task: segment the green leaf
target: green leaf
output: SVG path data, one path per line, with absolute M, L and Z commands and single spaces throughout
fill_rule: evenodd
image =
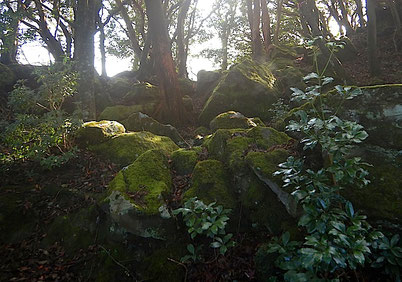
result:
M 307 82 L 308 81 L 312 79 L 318 79 L 319 77 L 320 76 L 316 73 L 313 72 L 309 74 L 304 77 L 303 76 L 303 80 Z
M 188 244 L 187 246 L 187 250 L 192 254 L 194 254 L 195 253 L 195 249 L 193 245 L 192 244 Z
M 348 201 L 345 206 L 347 214 L 351 217 L 353 218 L 354 216 L 354 211 L 352 203 Z
M 285 232 L 282 236 L 282 242 L 285 247 L 288 243 L 290 238 L 290 234 L 289 232 Z

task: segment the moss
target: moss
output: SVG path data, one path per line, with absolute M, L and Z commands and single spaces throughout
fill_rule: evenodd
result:
M 264 149 L 268 149 L 273 146 L 278 145 L 284 144 L 288 143 L 291 139 L 289 136 L 282 132 L 280 132 L 272 128 L 268 127 L 256 127 L 251 129 L 250 129 L 247 134 L 248 137 L 253 138 L 255 144 L 260 148 Z
M 376 146 L 361 145 L 360 150 L 365 146 L 366 150 L 360 154 L 364 160 L 373 165 L 368 167 L 370 183 L 367 187 L 360 189 L 356 187 L 349 187 L 343 191 L 344 195 L 352 201 L 356 207 L 363 209 L 366 214 L 372 219 L 383 219 L 393 222 L 399 222 L 402 218 L 402 178 L 398 176 L 402 174 L 401 160 L 402 156 L 399 151 L 381 148 Z
M 250 60 L 246 60 L 241 63 L 232 67 L 226 75 L 222 79 L 211 95 L 204 107 L 199 117 L 201 124 L 207 126 L 212 119 L 219 114 L 231 110 L 238 111 L 247 116 L 257 116 L 265 120 L 271 118 L 272 114 L 268 111 L 271 106 L 277 99 L 278 93 L 274 86 L 275 80 L 267 64 L 259 64 Z
M 136 83 L 132 85 L 127 93 L 123 98 L 123 104 L 127 105 L 134 104 L 139 104 L 143 105 L 149 103 L 157 103 L 160 99 L 160 92 L 158 87 L 147 82 L 139 82 L 141 83 Z
M 245 167 L 244 157 L 246 156 L 248 148 L 253 146 L 257 148 L 265 150 L 270 148 L 273 146 L 287 143 L 292 139 L 284 133 L 279 132 L 271 128 L 263 127 L 256 127 L 248 130 L 234 129 L 222 129 L 218 130 L 212 135 L 210 139 L 206 140 L 203 145 L 207 147 L 210 157 L 221 161 L 228 165 L 229 168 L 234 172 L 243 170 Z
M 271 191 L 271 189 L 260 181 L 254 174 L 250 174 L 242 176 L 242 190 L 240 195 L 240 199 L 245 216 L 260 229 L 267 229 L 274 234 L 278 234 L 290 230 L 289 226 L 296 226 L 296 223 L 292 217 L 287 213 L 286 209 L 278 199 L 277 195 Z
M 232 129 L 239 128 L 246 129 L 251 128 L 257 126 L 262 126 L 265 124 L 258 118 L 248 118 L 241 114 L 241 113 L 233 111 L 228 111 L 217 116 L 210 122 L 210 126 L 211 130 L 215 131 L 218 129 Z
M 108 141 L 100 144 L 89 146 L 88 148 L 92 151 L 120 165 L 125 166 L 133 162 L 143 153 L 151 149 L 160 149 L 167 153 L 171 153 L 179 148 L 170 138 L 156 135 L 145 131 L 142 132 L 134 132 L 121 134 L 114 136 Z
M 156 150 L 149 150 L 143 154 L 133 163 L 119 172 L 109 185 L 109 192 L 113 191 L 117 191 L 121 192 L 129 198 L 134 206 L 137 210 L 146 214 L 159 214 L 158 208 L 164 204 L 162 194 L 170 192 L 172 183 L 170 171 L 168 163 L 168 159 L 164 151 Z
M 149 104 L 128 106 L 120 105 L 108 107 L 105 108 L 101 114 L 100 113 L 99 119 L 104 120 L 112 120 L 121 122 L 128 118 L 131 114 L 138 112 L 142 112 L 148 114 L 152 113 L 154 108 L 154 104 L 150 103 Z
M 192 173 L 193 170 L 198 160 L 198 153 L 196 150 L 192 150 L 180 149 L 174 152 L 173 152 L 171 156 L 172 162 L 173 167 L 179 175 L 184 175 Z
M 103 120 L 98 122 L 94 121 L 84 123 L 81 128 L 77 131 L 76 136 L 76 140 L 79 145 L 83 147 L 90 145 L 98 144 L 104 142 L 108 140 L 113 136 L 120 134 L 125 133 L 125 129 L 123 125 L 119 123 L 114 121 L 109 121 Z
M 202 127 L 197 127 L 199 128 L 195 129 L 194 133 L 195 137 L 197 135 L 206 136 L 204 135 L 209 135 L 211 133 L 209 129 L 203 126 L 200 126 Z
M 246 160 L 249 165 L 261 173 L 266 177 L 270 179 L 276 180 L 277 183 L 281 183 L 281 177 L 273 177 L 273 173 L 278 170 L 278 164 L 285 162 L 289 154 L 286 150 L 278 149 L 270 152 L 251 152 L 247 154 Z
M 226 208 L 235 208 L 236 204 L 235 196 L 231 186 L 229 176 L 222 163 L 216 160 L 207 160 L 205 161 L 198 162 L 193 171 L 192 183 L 190 189 L 185 192 L 183 196 L 183 201 L 193 197 L 197 197 L 204 202 L 208 204 L 215 201 L 217 204 L 222 205 Z
M 172 139 L 176 144 L 183 145 L 185 142 L 179 133 L 176 128 L 170 125 L 165 125 L 160 123 L 151 117 L 147 115 L 140 112 L 138 112 L 130 115 L 126 120 L 122 121 L 127 130 L 132 131 L 148 131 L 152 133 L 157 135 L 166 136 Z

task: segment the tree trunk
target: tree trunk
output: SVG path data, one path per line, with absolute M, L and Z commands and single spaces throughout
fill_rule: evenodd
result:
M 77 66 L 79 73 L 78 87 L 77 88 L 82 111 L 84 119 L 96 119 L 96 109 L 94 87 L 94 37 L 96 30 L 95 20 L 97 13 L 95 2 L 95 0 L 88 0 L 84 1 L 77 1 L 77 4 L 75 14 L 75 45 L 74 58 L 77 63 Z
M 368 23 L 368 52 L 369 68 L 371 76 L 375 76 L 380 74 L 380 65 L 377 54 L 377 35 L 376 12 L 376 0 L 366 0 L 366 4 Z
M 9 32 L 3 37 L 3 45 L 1 46 L 0 53 L 0 63 L 7 65 L 15 63 L 17 63 L 16 57 L 18 48 L 18 34 L 19 18 L 18 11 L 16 12 L 10 10 L 10 11 L 13 15 L 11 16 L 11 20 L 9 28 L 10 28 Z M 11 9 L 11 7 L 8 8 Z
M 261 4 L 260 0 L 247 0 L 248 19 L 249 21 L 251 32 L 251 39 L 252 51 L 253 59 L 259 61 L 263 60 L 263 48 L 262 44 L 260 31 L 261 13 Z
M 354 33 L 354 31 L 350 23 L 349 22 L 348 18 L 348 14 L 345 6 L 343 2 L 343 0 L 337 0 L 341 11 L 342 16 L 342 20 L 343 24 L 345 27 L 346 31 L 346 35 L 349 36 Z
M 358 14 L 360 27 L 364 27 L 366 23 L 365 22 L 363 14 L 363 10 L 362 1 L 360 0 L 355 0 L 356 6 L 357 6 L 356 10 L 357 14 Z
M 281 19 L 283 3 L 283 0 L 278 0 L 277 3 L 277 7 L 276 22 L 276 26 L 274 36 L 274 44 L 278 44 L 279 42 L 279 35 Z
M 162 8 L 162 2 L 157 0 L 145 0 L 146 10 L 148 18 L 149 30 L 149 34 L 152 39 L 152 55 L 159 66 L 156 70 L 159 81 L 159 86 L 162 101 L 155 113 L 160 120 L 171 122 L 177 125 L 188 121 L 182 99 L 182 94 L 178 80 L 178 76 L 175 67 L 171 52 L 169 39 L 165 17 Z
M 191 0 L 184 0 L 184 1 L 181 6 L 178 17 L 177 24 L 177 52 L 178 74 L 180 78 L 188 77 L 187 68 L 187 57 L 185 45 L 185 38 L 184 31 L 185 21 L 191 2 Z
M 101 76 L 103 77 L 107 77 L 106 64 L 106 57 L 105 40 L 106 38 L 104 29 L 104 25 L 101 23 L 100 22 L 99 28 L 100 34 L 99 45 L 101 56 Z
M 271 38 L 271 29 L 270 25 L 271 23 L 270 16 L 268 10 L 268 5 L 269 1 L 265 0 L 263 0 L 261 1 L 262 9 L 262 29 L 264 48 L 267 55 L 268 55 L 269 50 L 272 43 Z

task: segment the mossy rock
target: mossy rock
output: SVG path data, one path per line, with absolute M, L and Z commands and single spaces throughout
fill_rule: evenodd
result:
M 118 105 L 109 107 L 106 107 L 99 116 L 99 119 L 104 120 L 111 120 L 115 121 L 122 122 L 128 118 L 128 117 L 134 113 L 140 112 L 148 114 L 150 114 L 153 112 L 155 104 L 149 103 L 147 104 L 141 105 L 141 104 L 129 106 L 122 105 Z
M 401 224 L 402 218 L 402 178 L 398 176 L 402 174 L 402 155 L 400 150 L 387 149 L 376 146 L 372 146 L 363 144 L 359 146 L 359 151 L 357 154 L 365 161 L 373 165 L 367 168 L 369 173 L 368 178 L 372 181 L 366 188 L 349 187 L 343 191 L 344 196 L 351 200 L 356 207 L 363 210 L 364 214 L 368 215 L 370 219 L 386 220 L 394 223 Z
M 194 95 L 195 93 L 195 82 L 187 78 L 179 78 L 179 85 L 180 85 L 183 96 L 187 96 L 190 97 Z
M 137 112 L 130 115 L 127 119 L 122 122 L 128 131 L 147 131 L 157 135 L 166 136 L 170 138 L 177 144 L 182 145 L 186 143 L 179 133 L 176 128 L 171 125 L 165 125 L 160 123 L 151 117 L 141 112 Z
M 217 115 L 210 123 L 210 127 L 212 131 L 216 131 L 218 129 L 232 129 L 239 128 L 246 129 L 258 126 L 264 126 L 264 123 L 258 118 L 248 118 L 246 117 L 242 114 L 238 112 L 233 111 L 230 111 Z
M 183 202 L 191 198 L 196 197 L 207 204 L 214 202 L 226 208 L 232 209 L 236 207 L 236 200 L 234 190 L 230 184 L 230 180 L 229 175 L 225 169 L 223 163 L 216 160 L 207 160 L 198 162 L 193 171 L 192 183 L 189 189 L 183 195 Z
M 223 74 L 218 71 L 210 71 L 200 70 L 197 74 L 196 93 L 198 97 L 202 97 L 207 100 L 212 93 L 214 88 L 217 86 L 222 75 Z
M 292 139 L 284 133 L 276 131 L 275 129 L 267 127 L 262 127 L 258 126 L 247 130 L 237 129 L 218 129 L 209 139 L 204 142 L 203 146 L 207 147 L 210 157 L 222 161 L 226 163 L 232 171 L 241 170 L 245 167 L 244 159 L 246 150 L 251 146 L 255 147 L 262 150 L 266 150 L 277 145 L 287 144 Z
M 201 150 L 201 148 L 199 147 L 195 147 L 189 150 L 187 149 L 180 149 L 172 153 L 171 158 L 173 167 L 177 173 L 177 174 L 182 175 L 184 175 L 191 174 L 194 168 L 198 161 L 199 154 Z
M 203 136 L 211 134 L 211 131 L 207 128 L 203 126 L 199 126 L 201 127 L 196 128 L 194 132 L 195 137 L 196 136 L 198 135 Z
M 143 131 L 141 132 L 133 132 L 116 135 L 109 140 L 100 144 L 92 145 L 88 147 L 89 150 L 94 152 L 100 156 L 106 158 L 115 163 L 124 166 L 128 165 L 135 161 L 141 154 L 151 149 L 160 149 L 168 154 L 180 148 L 168 137 L 155 135 L 149 132 Z
M 93 121 L 84 123 L 81 127 L 76 134 L 76 140 L 77 144 L 81 147 L 86 147 L 89 145 L 99 144 L 105 142 L 114 136 L 120 134 L 125 133 L 125 127 L 121 124 L 115 121 L 101 120 L 103 121 Z
M 160 102 L 160 94 L 159 87 L 158 87 L 147 82 L 142 82 L 140 83 L 134 83 L 130 88 L 123 98 L 122 104 L 128 105 L 139 104 L 143 105 L 145 104 L 154 103 L 158 103 L 159 100 Z
M 279 149 L 269 152 L 249 152 L 245 158 L 247 163 L 251 168 L 250 172 L 243 176 L 240 182 L 241 198 L 241 202 L 246 212 L 252 221 L 260 226 L 264 226 L 274 233 L 281 233 L 291 226 L 295 226 L 295 222 L 287 207 L 289 204 L 294 205 L 295 202 L 288 203 L 288 197 L 292 197 L 286 192 L 281 190 L 281 185 L 282 181 L 280 177 L 274 177 L 273 173 L 278 169 L 278 165 L 286 160 L 289 154 L 286 150 Z M 291 207 L 295 209 L 295 205 Z
M 268 120 L 273 116 L 269 110 L 273 104 L 278 100 L 278 90 L 274 87 L 275 79 L 270 69 L 268 64 L 260 64 L 250 60 L 246 60 L 241 63 L 234 66 L 228 72 L 222 79 L 211 95 L 204 107 L 199 117 L 201 124 L 207 126 L 212 119 L 219 114 L 231 110 L 238 111 L 247 116 L 258 116 L 264 120 Z
M 120 171 L 110 183 L 108 190 L 108 195 L 103 203 L 104 209 L 117 224 L 120 228 L 124 228 L 128 232 L 140 237 L 160 239 L 165 238 L 166 234 L 166 225 L 172 224 L 166 219 L 163 219 L 159 214 L 159 208 L 164 205 L 164 196 L 171 192 L 172 180 L 168 160 L 166 153 L 160 150 L 149 150 L 143 154 L 133 163 Z
M 338 109 L 337 115 L 341 118 L 346 120 L 355 121 L 362 125 L 369 135 L 365 142 L 385 148 L 400 150 L 402 146 L 402 84 L 391 84 L 389 85 L 380 85 L 361 87 L 363 94 L 351 99 L 345 99 L 335 90 L 331 91 L 323 96 L 330 108 L 334 110 Z M 297 119 L 296 114 L 299 110 L 307 111 L 311 109 L 311 104 L 307 103 L 291 110 L 283 120 L 277 122 L 274 127 L 279 130 L 283 130 L 290 120 Z M 315 99 L 314 104 L 319 107 L 320 99 Z

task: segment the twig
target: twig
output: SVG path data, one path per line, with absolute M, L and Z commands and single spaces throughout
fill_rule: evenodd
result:
M 127 275 L 132 277 L 135 281 L 138 281 L 131 273 L 127 267 L 126 267 L 118 261 L 112 256 L 108 250 L 101 245 L 99 245 L 100 248 L 104 250 L 109 257 L 119 266 L 124 269 Z
M 181 266 L 184 267 L 185 271 L 185 275 L 184 282 L 188 281 L 187 280 L 187 276 L 188 270 L 185 264 L 182 263 L 173 259 L 169 258 L 167 258 L 168 260 Z

